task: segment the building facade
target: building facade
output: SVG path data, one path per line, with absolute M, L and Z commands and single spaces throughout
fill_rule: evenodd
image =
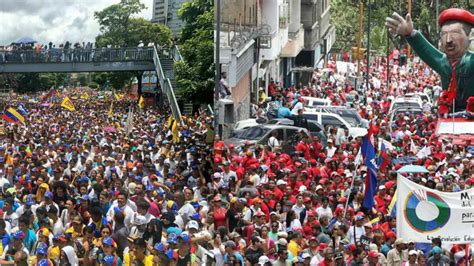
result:
M 271 80 L 279 82 L 281 86 L 286 87 L 296 85 L 298 73 L 293 70 L 299 65 L 303 65 L 314 68 L 329 51 L 335 40 L 334 30 L 330 23 L 329 0 L 221 0 L 221 18 L 220 57 L 221 71 L 227 73 L 227 81 L 232 93 L 233 111 L 234 121 L 250 118 L 252 104 L 258 103 L 258 90 L 263 88 L 266 92 Z
M 176 37 L 179 34 L 181 30 L 185 23 L 179 18 L 177 14 L 179 9 L 183 3 L 189 0 L 154 0 L 153 5 L 153 12 L 151 21 L 154 22 L 167 25 L 171 30 Z

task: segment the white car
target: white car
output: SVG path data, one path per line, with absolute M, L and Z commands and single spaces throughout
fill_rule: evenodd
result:
M 338 129 L 338 134 L 345 129 L 349 129 L 349 135 L 354 138 L 361 137 L 365 136 L 367 133 L 367 129 L 362 127 L 354 127 L 343 118 L 339 115 L 334 113 L 321 112 L 317 112 L 309 110 L 303 113 L 304 117 L 309 120 L 313 120 L 319 122 L 323 127 L 330 126 Z
M 420 96 L 413 94 L 412 95 L 404 96 L 397 97 L 392 103 L 390 108 L 389 113 L 396 109 L 405 108 L 407 109 L 412 108 L 418 108 L 422 109 L 423 107 L 423 102 Z
M 318 98 L 312 97 L 302 96 L 301 99 L 302 97 L 304 101 L 304 105 L 305 109 L 311 109 L 320 106 L 327 106 L 331 105 L 331 100 L 329 99 Z
M 432 102 L 431 99 L 426 93 L 416 92 L 414 93 L 409 93 L 405 94 L 405 97 L 412 97 L 416 95 L 420 97 L 422 101 L 422 102 L 426 100 L 431 106 Z
M 241 120 L 235 123 L 233 129 L 234 131 L 239 130 L 241 130 L 251 127 L 253 127 L 261 124 L 257 123 L 256 119 L 252 118 L 250 119 Z

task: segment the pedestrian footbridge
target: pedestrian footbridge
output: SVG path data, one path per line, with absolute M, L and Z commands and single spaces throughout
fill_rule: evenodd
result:
M 154 46 L 151 47 L 109 48 L 83 49 L 81 48 L 69 49 L 62 49 L 36 50 L 32 49 L 24 50 L 19 49 L 12 51 L 0 50 L 0 73 L 34 73 L 57 72 L 109 72 L 132 71 L 156 71 L 160 86 L 163 92 L 168 98 L 173 115 L 177 118 L 181 120 L 181 113 L 175 95 L 175 90 L 177 87 L 174 77 L 173 66 L 174 62 L 182 59 L 177 46 L 167 49 L 159 49 Z

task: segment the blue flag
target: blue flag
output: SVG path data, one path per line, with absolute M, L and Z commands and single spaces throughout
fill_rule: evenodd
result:
M 371 141 L 372 136 L 373 135 L 369 133 L 364 137 L 361 149 L 362 150 L 362 154 L 364 158 L 364 162 L 367 168 L 367 173 L 365 179 L 365 191 L 363 203 L 363 207 L 371 210 L 374 206 L 374 198 L 376 190 L 377 184 L 377 176 L 378 168 L 377 164 L 375 148 L 374 149 L 373 141 Z

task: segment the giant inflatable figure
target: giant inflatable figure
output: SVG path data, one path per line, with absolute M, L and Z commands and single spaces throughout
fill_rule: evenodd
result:
M 442 52 L 429 43 L 420 32 L 414 29 L 410 15 L 408 14 L 405 19 L 395 12 L 391 17 L 386 17 L 386 25 L 391 33 L 405 37 L 412 48 L 424 62 L 440 75 L 443 91 L 441 96 L 438 101 L 438 111 L 441 115 L 450 112 L 457 112 L 466 110 L 469 111 L 468 101 L 469 97 L 474 96 L 474 54 L 468 50 L 470 44 L 469 39 L 472 25 L 474 25 L 474 15 L 463 9 L 452 8 L 443 11 L 439 16 L 438 23 L 440 26 L 440 39 Z

